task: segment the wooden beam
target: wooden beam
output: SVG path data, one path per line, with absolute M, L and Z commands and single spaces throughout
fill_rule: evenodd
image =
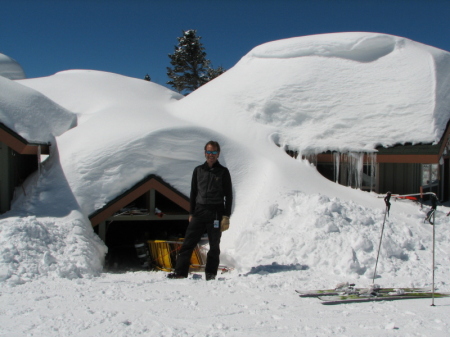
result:
M 432 155 L 413 155 L 409 154 L 401 155 L 396 154 L 390 155 L 377 154 L 376 159 L 376 163 L 407 163 L 430 164 L 435 164 L 439 162 L 439 155 L 436 154 Z M 317 154 L 317 163 L 333 163 L 333 155 L 330 153 L 323 154 Z M 364 162 L 368 161 L 367 155 L 364 156 Z M 341 162 L 345 162 L 345 161 L 341 156 Z
M 166 185 L 154 178 L 152 178 L 140 185 L 135 189 L 126 194 L 114 202 L 113 202 L 91 218 L 90 218 L 92 226 L 96 226 L 101 222 L 106 220 L 109 218 L 119 210 L 123 208 L 132 202 L 145 193 L 153 189 L 157 191 L 184 209 L 189 212 L 190 208 L 190 202 L 185 198 Z
M 2 128 L 0 128 L 0 141 L 4 143 L 9 147 L 15 151 L 20 154 L 25 154 L 30 155 L 28 154 L 37 155 L 38 153 L 38 147 L 41 146 L 41 154 L 49 154 L 49 144 L 31 144 L 27 142 L 20 136 L 16 136 Z
M 439 155 L 377 155 L 377 163 L 405 163 L 426 164 L 435 164 L 439 163 Z
M 177 214 L 179 215 L 171 214 L 164 214 L 162 218 L 156 215 L 148 214 L 150 215 L 121 215 L 113 216 L 107 219 L 109 221 L 143 221 L 143 220 L 147 221 L 172 220 L 188 220 L 189 216 L 188 214 Z

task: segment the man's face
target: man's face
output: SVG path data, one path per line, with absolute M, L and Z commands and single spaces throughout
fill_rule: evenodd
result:
M 217 162 L 219 156 L 219 152 L 218 152 L 216 147 L 212 145 L 208 144 L 206 148 L 205 153 L 206 160 L 208 164 L 210 167 L 215 163 Z

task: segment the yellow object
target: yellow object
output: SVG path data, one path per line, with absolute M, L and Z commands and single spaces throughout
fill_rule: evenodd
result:
M 152 241 L 148 241 L 150 248 L 150 254 L 154 265 L 158 268 L 165 271 L 172 271 L 172 263 L 170 255 L 171 250 L 169 245 L 167 241 L 157 240 Z
M 176 263 L 176 259 L 177 253 L 180 249 L 183 242 L 182 240 L 175 241 L 157 240 L 149 240 L 148 243 L 150 248 L 150 252 L 152 263 L 155 267 L 161 270 L 166 271 L 172 271 Z M 203 258 L 201 254 L 199 245 L 197 245 L 192 254 L 191 261 L 191 268 L 198 270 L 204 268 Z

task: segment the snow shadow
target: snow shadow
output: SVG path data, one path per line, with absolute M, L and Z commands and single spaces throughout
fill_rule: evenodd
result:
M 305 265 L 297 264 L 281 265 L 275 262 L 271 263 L 273 264 L 267 265 L 261 265 L 256 267 L 252 267 L 250 271 L 243 276 L 247 276 L 253 274 L 269 274 L 283 272 L 292 271 L 305 270 L 309 269 L 309 267 Z
M 60 160 L 58 150 L 56 145 L 51 145 L 54 147 L 50 156 L 43 164 L 41 170 L 34 173 L 26 180 L 21 189 L 18 189 L 19 194 L 11 207 L 11 211 L 25 212 L 27 214 L 32 214 L 38 217 L 64 217 L 70 214 L 74 210 L 80 209 L 78 202 L 64 173 Z M 7 217 L 13 213 L 7 213 Z

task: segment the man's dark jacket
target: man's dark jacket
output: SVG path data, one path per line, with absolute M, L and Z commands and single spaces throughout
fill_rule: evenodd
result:
M 205 161 L 205 163 L 195 168 L 192 176 L 190 200 L 190 214 L 195 216 L 209 218 L 214 214 L 214 218 L 220 220 L 222 215 L 229 216 L 231 215 L 232 200 L 233 199 L 231 177 L 228 169 L 217 162 L 216 162 L 211 169 Z

